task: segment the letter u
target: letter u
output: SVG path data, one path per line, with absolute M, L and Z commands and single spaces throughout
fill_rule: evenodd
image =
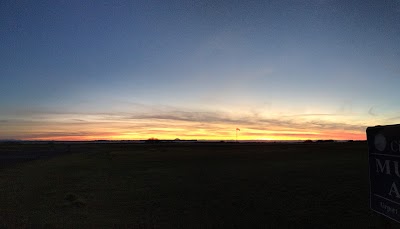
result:
M 395 169 L 395 172 L 396 176 L 400 177 L 399 170 L 399 165 L 398 161 L 393 161 Z

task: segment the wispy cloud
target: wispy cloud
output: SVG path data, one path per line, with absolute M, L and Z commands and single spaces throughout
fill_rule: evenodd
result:
M 170 107 L 165 107 L 154 112 L 143 112 L 87 113 L 57 112 L 39 113 L 30 113 L 29 117 L 4 120 L 9 128 L 8 134 L 0 131 L 0 138 L 47 139 L 51 138 L 58 139 L 96 139 L 100 138 L 119 139 L 141 139 L 153 136 L 161 138 L 173 138 L 178 137 L 182 138 L 223 139 L 233 139 L 234 128 L 238 127 L 242 129 L 240 136 L 247 139 L 258 139 L 263 138 L 267 139 L 278 138 L 288 139 L 321 138 L 344 138 L 348 137 L 363 138 L 366 126 L 344 122 L 340 122 L 340 115 L 332 114 L 301 114 L 267 118 L 263 115 L 257 112 L 241 114 L 240 112 L 220 112 L 180 110 Z M 318 117 L 333 117 L 329 122 Z

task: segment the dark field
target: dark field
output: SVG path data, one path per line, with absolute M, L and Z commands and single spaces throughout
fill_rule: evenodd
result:
M 365 142 L 296 144 L 218 143 L 113 144 L 0 144 L 0 158 L 2 162 L 0 169 L 0 227 L 22 227 L 33 224 L 66 227 L 77 224 L 82 226 L 103 227 L 136 226 L 140 228 L 216 228 L 226 227 L 235 228 L 376 228 L 380 225 L 378 215 L 369 209 L 369 190 L 367 146 Z M 27 159 L 40 159 L 21 163 L 17 160 L 10 160 L 10 155 L 37 155 Z

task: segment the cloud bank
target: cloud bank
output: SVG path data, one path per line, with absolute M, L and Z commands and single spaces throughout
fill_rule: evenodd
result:
M 3 129 L 0 129 L 0 138 L 26 139 L 37 140 L 84 140 L 107 139 L 146 139 L 150 137 L 156 137 L 162 139 L 198 139 L 231 140 L 235 138 L 236 127 L 241 128 L 240 139 L 245 140 L 255 140 L 259 139 L 274 140 L 317 139 L 365 139 L 365 124 L 344 122 L 342 117 L 336 114 L 322 114 L 286 115 L 268 117 L 256 112 L 250 113 L 240 112 L 200 111 L 178 110 L 168 106 L 158 110 L 134 112 L 96 113 L 52 112 L 30 112 L 29 116 L 19 115 L 1 120 Z

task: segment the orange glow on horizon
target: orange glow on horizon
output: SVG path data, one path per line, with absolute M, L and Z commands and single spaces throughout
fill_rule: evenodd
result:
M 255 121 L 239 122 L 234 124 L 231 122 L 215 122 L 176 120 L 154 119 L 125 119 L 121 118 L 109 119 L 102 119 L 95 117 L 91 117 L 91 120 L 79 121 L 69 120 L 63 117 L 63 120 L 31 121 L 26 121 L 22 123 L 14 123 L 10 122 L 4 123 L 4 130 L 13 130 L 7 133 L 0 131 L 0 139 L 40 140 L 77 141 L 108 140 L 145 140 L 153 137 L 165 140 L 173 140 L 177 138 L 184 140 L 236 140 L 236 128 L 240 128 L 238 135 L 238 140 L 310 140 L 330 139 L 337 140 L 365 140 L 366 136 L 364 127 L 355 126 L 343 124 L 330 124 L 317 126 L 313 123 L 289 123 L 283 120 L 279 120 L 270 124 Z
M 189 132 L 178 132 L 159 134 L 152 133 L 146 134 L 131 133 L 99 134 L 94 131 L 93 134 L 88 135 L 64 136 L 50 136 L 52 135 L 37 137 L 25 138 L 22 140 L 42 140 L 49 141 L 53 140 L 58 141 L 82 141 L 105 140 L 145 140 L 153 137 L 162 140 L 172 140 L 176 139 L 187 140 L 235 140 L 235 132 L 231 131 L 225 135 L 209 133 L 207 131 L 203 131 L 199 135 L 197 131 Z M 270 141 L 279 140 L 319 140 L 323 139 L 344 140 L 366 140 L 366 137 L 365 133 L 340 131 L 313 132 L 293 133 L 274 131 L 274 133 L 259 133 L 255 134 L 251 132 L 245 132 L 247 131 L 252 131 L 241 127 L 241 132 L 238 132 L 238 140 L 272 140 Z

